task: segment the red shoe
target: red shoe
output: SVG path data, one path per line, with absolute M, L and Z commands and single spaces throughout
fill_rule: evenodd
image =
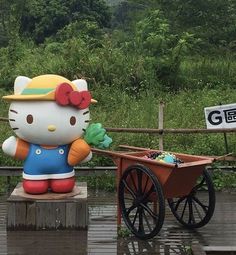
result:
M 50 187 L 53 192 L 58 193 L 68 193 L 72 191 L 74 187 L 75 183 L 75 179 L 73 176 L 72 178 L 62 179 L 51 179 L 50 183 Z
M 25 192 L 31 194 L 42 194 L 47 192 L 49 187 L 49 181 L 47 180 L 29 180 L 23 179 L 23 187 Z

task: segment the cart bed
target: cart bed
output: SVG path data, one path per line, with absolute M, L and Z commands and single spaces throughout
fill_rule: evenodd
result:
M 139 164 L 144 165 L 150 169 L 158 179 L 163 189 L 163 193 L 165 198 L 181 197 L 189 194 L 193 187 L 195 186 L 197 179 L 202 173 L 206 165 L 211 164 L 214 159 L 209 157 L 198 156 L 186 154 L 177 153 L 173 153 L 177 157 L 185 163 L 178 164 L 171 164 L 145 158 L 143 157 L 153 152 L 161 152 L 157 150 L 147 150 L 135 152 L 122 152 L 108 151 L 93 149 L 95 153 L 106 155 L 111 157 L 118 167 L 118 170 L 121 171 L 118 175 L 118 180 L 123 173 L 130 165 Z

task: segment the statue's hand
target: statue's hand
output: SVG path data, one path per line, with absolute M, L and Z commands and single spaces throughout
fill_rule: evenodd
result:
M 3 142 L 2 147 L 3 152 L 10 156 L 14 157 L 16 153 L 17 145 L 17 138 L 13 136 L 10 137 Z

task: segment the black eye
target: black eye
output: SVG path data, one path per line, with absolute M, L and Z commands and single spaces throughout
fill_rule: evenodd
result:
M 70 123 L 72 126 L 76 124 L 76 119 L 73 115 L 70 119 Z
M 29 115 L 27 115 L 26 119 L 28 124 L 32 124 L 33 122 L 33 117 L 30 113 Z

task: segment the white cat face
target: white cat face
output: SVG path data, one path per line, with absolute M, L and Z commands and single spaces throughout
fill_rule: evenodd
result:
M 61 145 L 68 144 L 82 136 L 85 130 L 89 124 L 89 120 L 90 116 L 88 108 L 81 110 L 71 106 L 66 106 L 66 107 L 58 105 L 55 101 L 13 101 L 10 106 L 9 111 L 9 119 L 10 125 L 18 137 L 28 142 L 36 144 L 45 145 Z

